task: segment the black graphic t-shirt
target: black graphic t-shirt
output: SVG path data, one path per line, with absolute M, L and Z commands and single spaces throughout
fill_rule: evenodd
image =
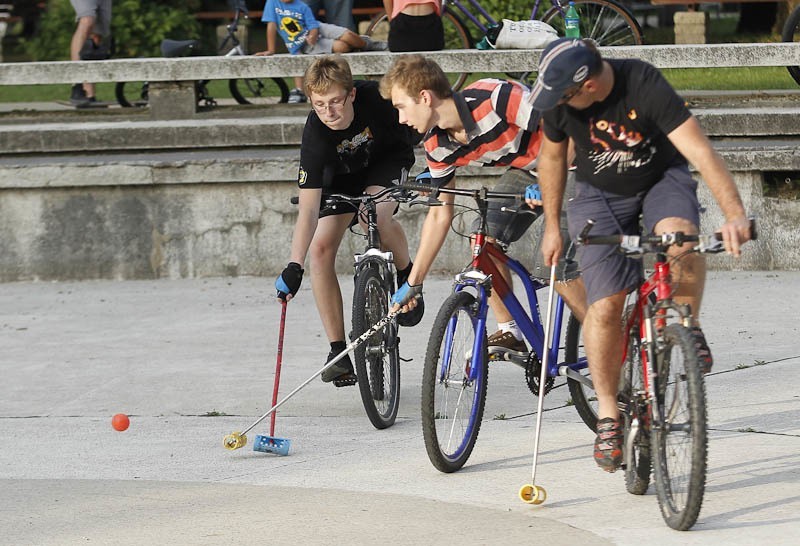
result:
M 354 119 L 350 126 L 343 130 L 332 130 L 324 124 L 313 110 L 308 116 L 302 137 L 300 167 L 298 182 L 300 188 L 322 188 L 325 193 L 337 193 L 358 194 L 370 184 L 369 175 L 371 167 L 392 164 L 409 167 L 414 163 L 413 145 L 422 138 L 414 129 L 399 123 L 398 114 L 390 102 L 382 98 L 378 90 L 378 83 L 374 81 L 355 81 L 356 95 L 354 101 Z
M 548 139 L 559 142 L 571 136 L 576 144 L 577 180 L 584 181 L 601 189 L 620 195 L 634 195 L 655 185 L 669 166 L 687 162 L 666 136 L 689 118 L 691 114 L 685 104 L 656 68 L 640 60 L 622 60 L 608 59 L 614 71 L 615 82 L 611 93 L 603 102 L 594 104 L 585 110 L 578 110 L 562 104 L 544 115 L 544 131 Z

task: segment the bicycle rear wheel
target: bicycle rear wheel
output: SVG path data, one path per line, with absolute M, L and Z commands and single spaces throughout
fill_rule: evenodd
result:
M 648 491 L 651 471 L 650 436 L 650 425 L 647 413 L 646 391 L 643 379 L 641 352 L 638 323 L 636 323 L 630 333 L 627 354 L 621 374 L 619 400 L 624 406 L 622 413 L 625 443 L 624 448 L 625 464 L 624 473 L 627 492 L 636 495 L 643 495 Z M 627 322 L 628 315 L 633 311 L 633 307 L 629 307 L 623 319 L 623 325 Z M 630 441 L 630 452 L 627 450 Z
M 442 22 L 444 30 L 444 49 L 474 49 L 474 42 L 472 36 L 462 20 L 458 15 L 445 6 L 442 15 Z M 376 38 L 385 40 L 388 34 L 389 24 L 385 12 L 373 19 L 366 32 L 369 37 L 376 35 Z M 453 90 L 459 90 L 464 84 L 470 73 L 463 73 L 449 74 Z
M 580 35 L 584 38 L 591 38 L 600 46 L 642 45 L 643 41 L 643 35 L 640 25 L 633 15 L 624 7 L 610 0 L 574 0 L 580 16 Z M 565 36 L 565 24 L 563 15 L 558 7 L 553 7 L 543 16 L 542 21 L 554 27 L 560 36 Z
M 596 432 L 597 422 L 598 400 L 591 388 L 579 381 L 568 377 L 567 384 L 571 398 L 576 410 L 583 421 L 592 432 Z M 581 324 L 572 314 L 567 323 L 565 357 L 567 363 L 575 363 L 586 359 L 582 338 L 582 329 Z M 591 377 L 587 366 L 578 372 L 586 377 Z
M 384 429 L 394 424 L 399 406 L 399 389 L 400 381 L 399 350 L 396 323 L 391 323 L 385 328 L 374 334 L 362 345 L 354 350 L 354 356 L 360 394 L 367 416 L 375 428 Z M 387 315 L 389 305 L 390 289 L 381 274 L 378 264 L 371 264 L 358 270 L 353 301 L 353 337 L 358 337 Z
M 149 99 L 149 82 L 118 82 L 115 86 L 115 96 L 121 107 L 142 107 L 147 106 Z
M 243 78 L 229 80 L 229 90 L 233 98 L 240 104 L 264 104 L 287 103 L 289 95 L 289 89 L 283 78 Z
M 488 372 L 488 357 L 485 328 L 479 332 L 476 314 L 476 299 L 472 294 L 463 291 L 451 294 L 445 301 L 436 317 L 428 344 L 424 366 L 422 386 L 422 421 L 425 446 L 431 463 L 441 472 L 450 473 L 458 470 L 465 464 L 473 449 L 480 429 L 486 399 Z M 472 354 L 479 336 L 483 337 L 483 349 L 480 354 Z M 474 369 L 475 379 L 469 378 Z
M 656 402 L 661 410 L 662 422 L 652 424 L 651 441 L 656 488 L 662 515 L 669 526 L 677 530 L 686 530 L 692 527 L 696 521 L 702 504 L 707 470 L 707 440 L 705 394 L 693 337 L 687 328 L 679 324 L 670 324 L 664 329 L 663 342 L 656 355 Z
M 800 42 L 800 6 L 797 6 L 787 19 L 782 32 L 782 42 Z M 789 66 L 787 69 L 794 80 L 800 85 L 800 66 Z

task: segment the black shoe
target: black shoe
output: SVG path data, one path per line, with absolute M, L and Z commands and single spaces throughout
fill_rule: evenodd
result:
M 88 100 L 84 89 L 82 84 L 76 84 L 71 87 L 70 102 L 75 106 L 80 106 L 86 104 Z
M 342 359 L 324 371 L 321 376 L 323 382 L 333 382 L 336 387 L 341 387 L 354 385 L 357 382 L 352 363 L 348 355 L 345 355 Z M 328 356 L 327 362 L 329 362 L 340 353 L 332 350 Z
M 405 313 L 401 313 L 397 315 L 397 324 L 404 327 L 412 327 L 418 325 L 422 318 L 423 318 L 425 307 L 423 295 L 419 294 L 417 298 L 417 306 L 413 309 Z

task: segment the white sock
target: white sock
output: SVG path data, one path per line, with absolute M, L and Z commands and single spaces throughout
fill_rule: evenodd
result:
M 498 327 L 502 333 L 509 332 L 518 340 L 522 340 L 522 333 L 517 324 L 515 320 L 513 320 L 506 322 L 498 322 Z

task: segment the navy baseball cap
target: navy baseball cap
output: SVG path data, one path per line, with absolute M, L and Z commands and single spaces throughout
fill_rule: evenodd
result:
M 537 79 L 531 91 L 533 109 L 540 111 L 546 111 L 555 107 L 564 95 L 565 91 L 585 81 L 598 64 L 598 56 L 581 39 L 567 38 L 561 38 L 550 43 L 543 52 L 540 58 Z

